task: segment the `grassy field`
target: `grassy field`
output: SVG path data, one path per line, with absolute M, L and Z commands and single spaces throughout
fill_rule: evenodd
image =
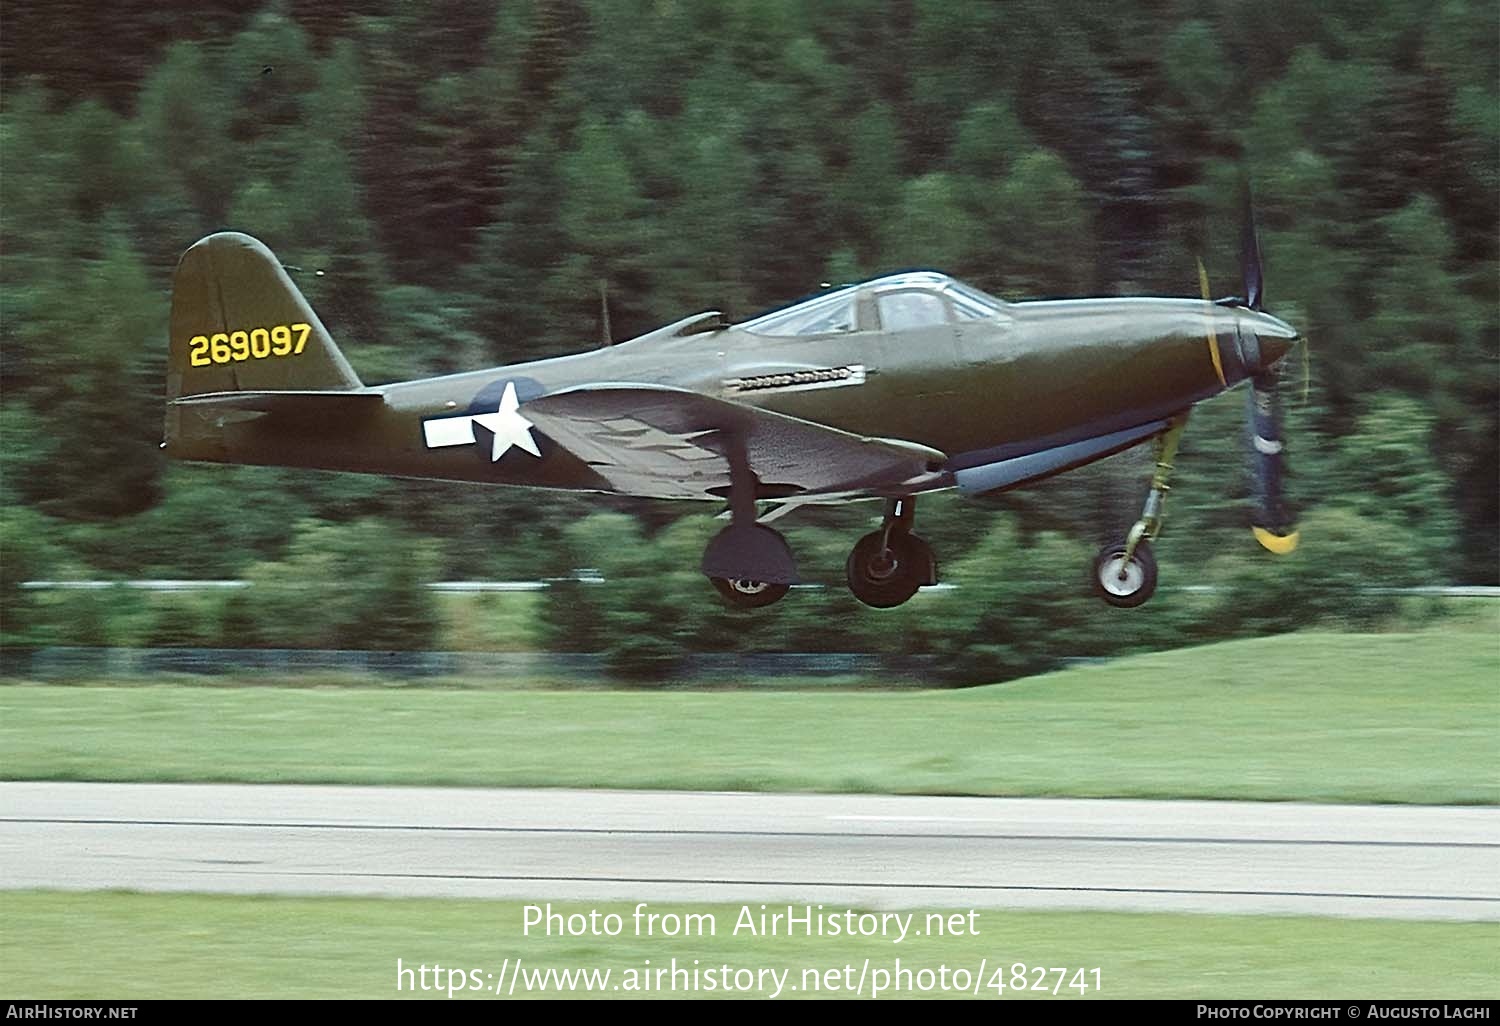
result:
M 1470 632 L 1402 635 L 1303 634 L 1152 654 L 986 688 L 911 693 L 591 692 L 382 688 L 12 686 L 0 689 L 0 776 L 10 779 L 293 782 L 1222 798 L 1419 803 L 1496 803 L 1500 793 L 1500 639 Z
M 16 998 L 381 998 L 411 996 L 447 1000 L 448 968 L 499 974 L 507 958 L 531 968 L 610 968 L 607 997 L 631 996 L 610 988 L 627 980 L 626 971 L 672 965 L 787 970 L 782 997 L 814 997 L 802 971 L 837 969 L 840 987 L 853 985 L 868 957 L 872 969 L 960 967 L 975 975 L 985 959 L 980 997 L 1078 999 L 1078 990 L 1049 993 L 1058 976 L 1046 975 L 1047 994 L 1011 990 L 1011 965 L 1100 969 L 1097 992 L 1089 972 L 1087 998 L 1475 998 L 1500 996 L 1496 957 L 1500 926 L 1483 924 L 1149 914 L 980 911 L 975 936 L 908 936 L 900 945 L 879 937 L 751 937 L 731 934 L 741 906 L 651 905 L 653 911 L 712 913 L 718 929 L 713 937 L 636 937 L 628 904 L 555 903 L 555 911 L 620 913 L 624 931 L 616 937 L 523 936 L 523 903 L 515 902 L 0 892 L 0 962 L 6 991 Z M 396 959 L 405 967 L 443 966 L 440 989 L 396 992 Z M 1004 992 L 987 988 L 998 965 Z M 721 992 L 679 993 L 674 996 L 726 996 Z M 819 996 L 850 996 L 824 989 Z

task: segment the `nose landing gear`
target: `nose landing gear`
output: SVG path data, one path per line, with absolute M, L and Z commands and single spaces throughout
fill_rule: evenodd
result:
M 1132 608 L 1142 605 L 1154 594 L 1157 582 L 1157 567 L 1149 544 L 1158 537 L 1163 525 L 1165 501 L 1174 460 L 1187 419 L 1185 413 L 1173 419 L 1167 430 L 1157 437 L 1155 470 L 1141 516 L 1130 529 L 1123 541 L 1106 545 L 1095 558 L 1092 569 L 1093 591 L 1106 603 L 1121 608 Z

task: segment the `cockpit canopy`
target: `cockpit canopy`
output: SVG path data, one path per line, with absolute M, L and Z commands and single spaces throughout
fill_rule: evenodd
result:
M 739 324 L 738 328 L 755 334 L 777 337 L 812 336 L 870 330 L 899 331 L 964 321 L 1004 317 L 1005 302 L 949 276 L 932 270 L 894 274 L 819 295 Z

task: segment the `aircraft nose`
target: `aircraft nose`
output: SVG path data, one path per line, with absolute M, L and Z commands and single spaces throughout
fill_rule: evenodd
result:
M 1276 317 L 1259 311 L 1241 310 L 1239 314 L 1238 328 L 1247 365 L 1261 370 L 1273 365 L 1283 357 L 1300 337 L 1295 328 Z

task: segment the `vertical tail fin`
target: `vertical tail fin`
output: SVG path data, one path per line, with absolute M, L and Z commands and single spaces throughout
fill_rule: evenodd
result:
M 226 232 L 207 236 L 188 249 L 178 264 L 173 285 L 166 392 L 168 400 L 205 393 L 256 390 L 351 390 L 363 386 L 317 316 L 270 250 L 256 239 L 240 233 Z

